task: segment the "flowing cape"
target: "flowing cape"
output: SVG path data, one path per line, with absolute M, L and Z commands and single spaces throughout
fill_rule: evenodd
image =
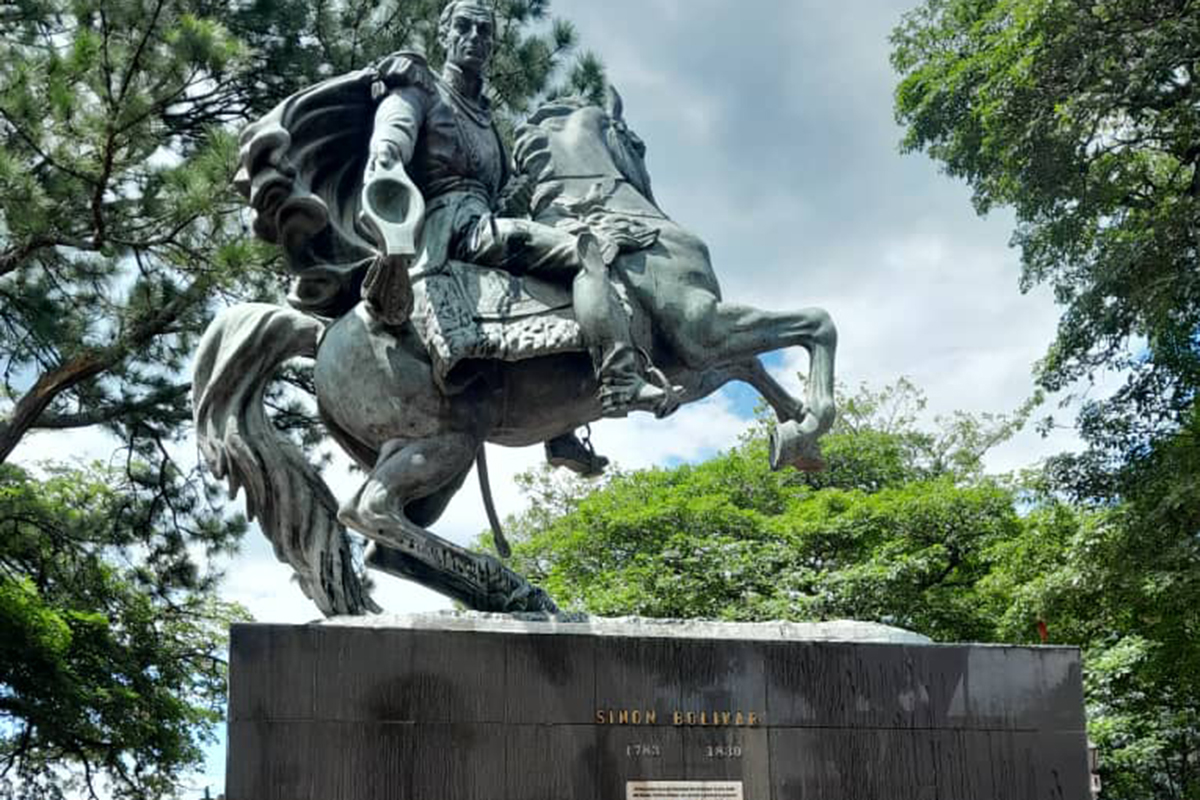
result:
M 262 239 L 282 246 L 288 268 L 296 277 L 288 299 L 293 308 L 332 319 L 350 311 L 358 301 L 365 272 L 378 250 L 358 223 L 364 173 L 378 99 L 392 89 L 409 83 L 431 88 L 433 77 L 420 54 L 398 52 L 365 69 L 328 79 L 291 96 L 242 131 L 236 187 L 248 200 L 254 214 L 254 233 Z

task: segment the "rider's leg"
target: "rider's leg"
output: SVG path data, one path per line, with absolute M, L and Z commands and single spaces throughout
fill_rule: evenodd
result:
M 577 321 L 591 349 L 598 376 L 601 382 L 601 402 L 606 416 L 621 417 L 634 410 L 649 410 L 661 418 L 671 413 L 679 406 L 679 400 L 665 380 L 656 385 L 645 380 L 642 373 L 643 363 L 649 360 L 633 346 L 628 317 L 611 283 L 596 239 L 586 233 L 576 238 L 582 267 L 573 280 L 573 298 Z
M 642 376 L 643 358 L 633 344 L 628 317 L 611 283 L 598 241 L 588 234 L 577 236 L 556 228 L 523 220 L 484 217 L 477 223 L 459 254 L 466 260 L 560 283 L 571 282 L 575 316 L 590 350 L 602 385 L 601 400 L 606 416 L 624 416 L 632 410 L 649 410 L 662 417 L 678 407 L 678 400 L 671 388 L 650 383 Z

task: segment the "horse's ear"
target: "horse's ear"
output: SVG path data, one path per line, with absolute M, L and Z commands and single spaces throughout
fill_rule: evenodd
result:
M 609 117 L 614 120 L 622 120 L 623 116 L 623 102 L 621 97 L 614 86 L 610 84 L 606 87 L 605 96 L 605 109 Z

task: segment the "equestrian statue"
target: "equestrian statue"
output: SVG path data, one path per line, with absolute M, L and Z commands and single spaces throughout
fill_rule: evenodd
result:
M 367 537 L 366 566 L 421 583 L 480 611 L 556 611 L 553 599 L 491 555 L 465 549 L 429 531 L 475 465 L 500 558 L 509 555 L 487 485 L 485 442 L 516 447 L 544 443 L 550 462 L 588 476 L 600 473 L 607 462 L 574 434 L 593 420 L 641 411 L 663 417 L 737 379 L 755 387 L 779 418 L 771 437 L 771 467 L 822 468 L 817 440 L 832 425 L 836 328 L 825 310 L 771 312 L 724 301 L 704 243 L 664 214 L 655 201 L 640 139 L 625 125 L 620 97 L 610 88 L 603 108 L 574 97 L 547 102 L 518 129 L 511 160 L 493 122 L 484 80 L 493 45 L 495 18 L 486 0 L 451 0 L 439 21 L 446 62 L 439 75 L 416 53 L 400 52 L 360 71 L 328 79 L 294 95 L 243 131 L 237 185 L 254 211 L 254 234 L 280 246 L 294 279 L 288 307 L 247 303 L 224 310 L 209 326 L 195 358 L 193 399 L 200 450 L 213 472 L 246 492 L 248 509 L 323 614 L 375 612 L 345 528 Z M 368 475 L 356 494 L 341 505 L 300 451 L 276 433 L 265 412 L 264 394 L 279 366 L 296 357 L 313 358 L 317 408 L 328 433 Z M 804 400 L 793 397 L 761 366 L 759 354 L 796 345 L 809 351 L 811 367 Z

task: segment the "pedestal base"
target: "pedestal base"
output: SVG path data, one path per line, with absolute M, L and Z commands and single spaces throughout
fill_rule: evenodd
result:
M 461 614 L 289 626 L 238 625 L 232 631 L 227 797 L 231 800 L 919 800 L 1087 798 L 1089 787 L 1079 657 L 1075 649 L 936 645 L 892 629 L 835 622 L 832 627 L 607 621 L 567 624 Z

